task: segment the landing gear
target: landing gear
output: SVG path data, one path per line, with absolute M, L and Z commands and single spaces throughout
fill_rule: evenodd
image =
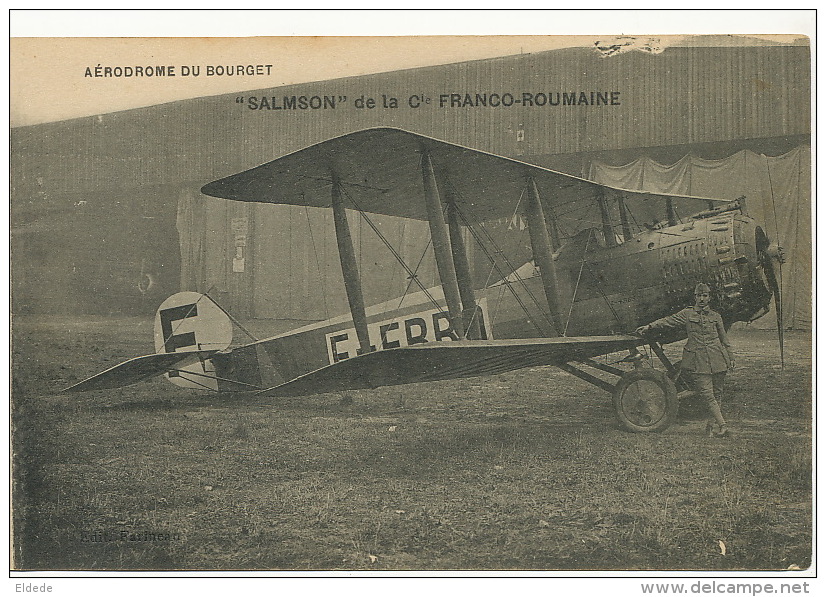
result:
M 644 366 L 624 374 L 613 390 L 613 402 L 617 418 L 624 428 L 632 432 L 659 432 L 667 428 L 676 418 L 679 405 L 676 387 L 665 373 Z
M 679 370 L 667 358 L 659 344 L 652 342 L 651 347 L 666 367 L 670 375 L 652 368 L 647 361 L 648 357 L 638 351 L 636 347 L 630 347 L 628 356 L 620 361 L 634 366 L 631 372 L 589 359 L 578 360 L 576 365 L 585 365 L 594 369 L 617 376 L 620 380 L 614 385 L 570 363 L 558 365 L 559 368 L 612 394 L 615 413 L 622 426 L 629 431 L 638 433 L 663 431 L 677 419 L 679 405 L 679 398 L 676 383 L 682 388 L 686 383 L 679 378 Z M 690 393 L 685 391 L 681 395 Z

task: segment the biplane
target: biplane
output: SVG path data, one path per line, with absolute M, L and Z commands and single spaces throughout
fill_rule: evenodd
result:
M 284 204 L 331 209 L 349 313 L 230 349 L 233 327 L 228 314 L 208 296 L 186 291 L 170 297 L 158 310 L 155 327 L 157 353 L 131 359 L 66 389 L 71 392 L 116 388 L 165 374 L 175 384 L 231 392 L 255 392 L 271 396 L 297 396 L 495 374 L 528 367 L 555 366 L 610 393 L 621 425 L 634 432 L 663 430 L 675 419 L 680 393 L 679 368 L 664 355 L 662 344 L 681 340 L 679 335 L 642 339 L 631 331 L 692 303 L 694 285 L 701 280 L 712 286 L 714 308 L 720 312 L 727 327 L 738 321 L 751 321 L 767 313 L 773 296 L 779 319 L 781 298 L 776 268 L 782 255 L 746 210 L 745 198 L 733 201 L 622 190 L 520 161 L 394 128 L 372 128 L 330 139 L 204 186 L 203 194 L 235 201 Z M 364 218 L 377 214 L 427 221 L 440 284 L 427 288 L 391 245 L 386 245 L 419 288 L 396 300 L 366 306 L 347 213 L 356 209 Z M 520 263 L 502 262 L 485 223 L 517 216 L 525 223 L 531 255 Z M 471 276 L 466 246 L 469 239 L 481 246 L 496 272 L 482 284 Z M 664 366 L 664 372 L 650 366 L 643 345 L 648 345 Z M 611 363 L 594 358 L 615 353 L 628 355 Z

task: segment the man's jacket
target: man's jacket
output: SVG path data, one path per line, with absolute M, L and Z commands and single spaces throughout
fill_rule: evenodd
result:
M 648 326 L 651 331 L 671 330 L 681 328 L 685 328 L 688 339 L 683 351 L 682 370 L 691 372 L 708 374 L 723 372 L 727 370 L 732 357 L 731 347 L 720 314 L 707 307 L 702 309 L 694 306 L 682 310 L 675 314 L 655 321 Z

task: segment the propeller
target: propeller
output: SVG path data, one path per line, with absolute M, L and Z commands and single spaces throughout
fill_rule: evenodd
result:
M 772 178 L 772 174 L 768 156 L 764 156 L 766 163 L 766 171 L 769 187 L 772 211 L 774 216 L 774 225 L 776 236 L 775 243 L 769 244 L 768 239 L 763 235 L 764 244 L 760 253 L 764 271 L 775 299 L 778 336 L 782 372 L 784 368 L 784 332 L 781 296 L 782 292 L 782 265 L 785 260 L 782 249 L 779 244 L 780 234 Z M 775 275 L 774 266 L 775 260 L 777 264 L 777 275 Z
M 777 322 L 778 338 L 780 354 L 781 370 L 784 370 L 784 332 L 782 302 L 782 263 L 785 261 L 782 249 L 779 245 L 774 244 L 759 251 L 760 257 L 760 263 L 763 269 L 766 280 L 774 297 Z

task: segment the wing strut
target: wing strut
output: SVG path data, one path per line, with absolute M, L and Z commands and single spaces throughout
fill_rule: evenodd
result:
M 442 205 L 429 151 L 424 150 L 422 156 L 422 175 L 426 207 L 437 266 L 447 305 L 452 328 L 460 339 L 465 338 L 465 330 L 462 318 L 461 300 L 446 222 L 444 218 Z
M 630 241 L 633 235 L 628 218 L 628 214 L 623 194 L 619 194 L 617 198 L 620 215 L 622 234 L 623 232 L 623 241 L 626 242 Z
M 678 223 L 678 219 L 676 211 L 674 205 L 672 197 L 666 197 L 666 207 L 668 226 L 676 226 Z
M 332 206 L 337 243 L 346 292 L 359 344 L 358 354 L 365 354 L 375 349 L 370 344 L 366 312 L 356 259 L 351 236 L 341 192 L 341 184 L 338 178 L 334 173 L 332 188 Z
M 461 224 L 459 220 L 460 216 L 450 185 L 446 185 L 447 205 L 447 218 L 452 255 L 458 283 L 459 292 L 463 308 L 463 319 L 468 339 L 484 339 L 481 330 L 468 259 L 462 234 Z
M 558 219 L 556 216 L 555 211 L 552 205 L 549 205 L 545 213 L 546 222 L 548 225 L 548 230 L 550 237 L 551 247 L 553 252 L 559 250 L 562 245 L 558 224 Z
M 613 226 L 611 222 L 607 200 L 604 189 L 600 188 L 597 193 L 597 201 L 601 215 L 603 234 L 606 246 L 613 247 L 618 244 L 613 230 Z
M 556 265 L 553 259 L 551 242 L 539 192 L 534 180 L 530 177 L 526 218 L 535 261 L 539 268 L 542 281 L 554 329 L 558 336 L 563 335 L 560 329 L 561 317 L 557 294 L 558 284 L 556 270 Z

